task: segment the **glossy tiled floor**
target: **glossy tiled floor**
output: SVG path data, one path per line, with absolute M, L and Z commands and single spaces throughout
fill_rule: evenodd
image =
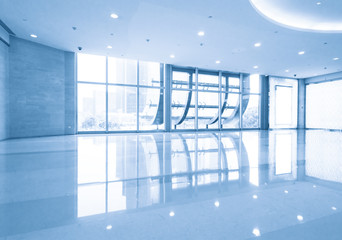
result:
M 173 239 L 247 239 L 251 238 L 270 239 L 342 239 L 342 133 L 319 131 L 260 131 L 211 133 L 98 135 L 84 135 L 12 140 L 0 142 L 0 239 Z

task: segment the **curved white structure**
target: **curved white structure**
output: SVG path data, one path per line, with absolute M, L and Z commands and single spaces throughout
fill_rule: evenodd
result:
M 250 0 L 250 2 L 255 9 L 263 16 L 269 20 L 285 27 L 292 28 L 298 30 L 315 31 L 313 32 L 342 33 L 342 0 L 336 0 L 323 1 L 317 0 L 277 0 Z

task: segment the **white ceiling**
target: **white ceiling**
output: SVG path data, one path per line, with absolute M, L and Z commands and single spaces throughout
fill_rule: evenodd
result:
M 287 28 L 268 20 L 257 12 L 248 0 L 103 0 L 0 0 L 0 12 L 1 20 L 19 37 L 64 50 L 78 52 L 77 46 L 83 47 L 81 52 L 152 61 L 204 68 L 292 77 L 302 78 L 342 71 L 342 34 L 302 31 Z M 312 9 L 319 7 L 338 18 L 335 11 L 342 13 L 342 4 L 326 4 L 326 2 L 342 2 L 341 0 L 320 0 L 322 4 L 317 5 L 318 0 L 286 0 L 288 9 L 281 5 L 283 9 L 291 11 L 297 9 L 296 13 L 300 16 L 303 11 L 308 19 L 317 17 L 317 10 L 308 10 L 308 4 L 312 3 Z M 119 15 L 118 19 L 109 18 L 111 13 L 115 13 Z M 201 37 L 197 35 L 198 31 L 204 31 L 205 35 Z M 253 46 L 258 41 L 263 45 L 257 48 Z M 272 0 L 273 5 L 278 1 L 280 5 L 284 0 Z M 36 34 L 38 38 L 32 39 L 29 34 Z M 305 55 L 298 55 L 298 51 L 305 51 Z M 174 54 L 176 58 L 169 58 L 170 54 Z M 220 60 L 221 64 L 216 64 L 215 60 Z M 112 49 L 107 49 L 108 45 L 112 45 Z M 335 57 L 341 58 L 334 62 Z M 71 28 L 77 26 L 77 31 Z M 253 69 L 256 64 L 259 68 Z

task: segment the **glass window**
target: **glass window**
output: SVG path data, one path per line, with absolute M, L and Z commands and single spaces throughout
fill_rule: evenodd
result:
M 228 92 L 230 93 L 222 93 L 221 96 L 223 105 L 222 110 L 223 108 L 223 111 L 221 115 L 222 127 L 225 128 L 239 128 L 239 102 L 240 94 L 238 93 Z
M 250 75 L 250 93 L 260 93 L 260 75 L 256 74 L 252 74 L 254 75 Z
M 139 130 L 151 130 L 164 129 L 164 118 L 163 114 L 164 114 L 163 108 L 164 108 L 163 94 L 164 90 L 157 88 L 146 88 L 140 87 L 139 90 Z
M 137 130 L 137 89 L 138 88 L 134 87 L 109 86 L 108 87 L 108 131 L 123 130 Z
M 198 89 L 201 90 L 206 90 L 217 91 L 219 90 L 218 77 L 217 75 L 202 74 L 198 74 Z
M 194 77 L 192 73 L 186 72 L 177 71 L 173 71 L 172 74 L 172 88 L 178 88 L 187 89 L 191 88 L 191 89 L 195 87 Z
M 106 89 L 105 85 L 85 84 L 79 83 L 78 86 L 78 131 L 106 131 Z
M 339 81 L 326 82 L 315 84 L 311 84 L 306 86 L 306 128 L 315 128 L 338 129 L 342 129 L 342 80 L 337 80 Z
M 137 83 L 137 61 L 133 60 L 115 58 L 109 57 L 108 60 L 108 83 L 125 84 L 136 85 Z
M 198 128 L 218 128 L 219 100 L 219 94 L 215 92 L 208 92 L 198 91 Z
M 259 128 L 259 108 L 260 96 L 258 95 L 244 95 L 243 98 L 248 98 L 248 104 L 246 109 L 243 114 L 243 121 L 242 119 L 243 124 L 243 128 Z
M 104 56 L 100 56 L 84 54 L 77 54 L 77 73 L 78 81 L 93 82 L 100 82 L 105 83 L 106 81 L 106 57 Z
M 163 87 L 163 82 L 162 84 L 161 80 L 160 63 L 152 62 L 146 62 L 140 61 L 139 64 L 139 85 L 148 86 L 159 87 Z
M 195 108 L 195 104 L 196 100 L 195 91 L 177 91 L 173 90 L 172 93 L 172 113 L 171 111 L 172 117 L 172 125 L 173 129 L 194 129 L 195 127 L 195 114 L 196 116 Z

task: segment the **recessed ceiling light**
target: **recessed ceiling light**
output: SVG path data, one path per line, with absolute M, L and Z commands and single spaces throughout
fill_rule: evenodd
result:
M 299 55 L 301 55 L 305 54 L 305 51 L 302 51 L 298 52 Z
M 284 193 L 287 194 L 288 194 L 288 190 L 284 190 Z
M 119 17 L 117 14 L 113 13 L 110 15 L 111 18 L 116 19 Z
M 259 42 L 257 43 L 255 43 L 254 46 L 256 47 L 260 47 L 261 45 L 261 43 Z
M 204 36 L 205 35 L 204 31 L 199 31 L 198 34 L 198 36 Z
M 107 225 L 106 228 L 107 230 L 111 230 L 112 229 L 112 225 Z
M 171 53 L 170 58 L 175 58 L 175 56 L 176 55 L 172 54 Z
M 331 209 L 335 211 L 337 210 L 337 208 L 333 206 Z
M 260 68 L 256 65 L 252 67 L 255 69 L 257 69 Z
M 214 205 L 217 207 L 221 206 L 220 205 L 220 202 L 219 201 L 215 201 Z
M 218 61 L 217 59 L 216 64 L 220 64 L 221 63 L 219 59 Z
M 340 58 L 337 57 L 333 58 L 334 61 L 339 60 L 339 59 Z
M 252 232 L 256 237 L 258 237 L 262 234 L 260 234 L 260 230 L 258 228 L 254 228 Z
M 107 47 L 108 49 L 112 49 L 112 46 L 108 45 Z
M 303 216 L 299 215 L 297 215 L 297 219 L 300 221 L 303 221 Z
M 318 2 L 315 4 L 320 5 L 321 5 L 321 2 Z
M 175 216 L 175 214 L 172 210 L 169 214 L 170 218 L 171 217 Z
M 257 195 L 253 195 L 253 199 L 257 199 L 259 197 Z
M 37 35 L 33 34 L 29 35 L 33 38 L 37 38 Z
M 288 68 L 287 70 L 286 68 L 285 72 L 289 72 Z

